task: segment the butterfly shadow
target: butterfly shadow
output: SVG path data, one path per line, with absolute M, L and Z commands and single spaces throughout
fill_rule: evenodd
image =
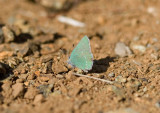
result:
M 93 65 L 92 70 L 89 71 L 89 73 L 101 73 L 106 72 L 109 66 L 110 61 L 111 62 L 114 62 L 115 57 L 111 57 L 107 56 L 108 57 L 97 60 L 94 60 L 94 61 Z

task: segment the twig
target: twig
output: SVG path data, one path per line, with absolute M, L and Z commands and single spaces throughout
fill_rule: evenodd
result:
M 93 79 L 100 81 L 105 82 L 109 84 L 113 84 L 113 82 L 108 80 L 98 78 L 86 75 L 79 74 L 75 73 L 72 73 L 77 76 L 85 77 Z

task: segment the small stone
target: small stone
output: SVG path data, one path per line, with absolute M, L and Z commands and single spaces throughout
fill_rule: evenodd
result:
M 155 106 L 158 108 L 160 108 L 160 101 L 159 101 L 155 103 Z
M 116 73 L 112 72 L 107 75 L 110 77 L 114 77 L 116 75 L 114 74 Z
M 44 82 L 49 81 L 49 77 L 45 77 L 43 76 L 38 78 L 40 78 L 40 81 Z
M 28 75 L 27 80 L 33 80 L 35 77 L 36 76 L 32 73 Z
M 40 71 L 35 71 L 35 75 L 38 76 L 40 76 Z
M 121 99 L 125 98 L 125 90 L 123 88 L 115 87 L 117 86 L 112 86 L 112 90 L 119 98 L 119 100 L 123 100 Z
M 114 50 L 116 55 L 120 55 L 118 56 L 123 57 L 133 54 L 132 53 L 129 47 L 124 44 L 125 43 L 119 42 L 116 44 L 116 46 Z
M 73 0 L 40 0 L 40 4 L 45 7 L 55 11 L 66 10 L 70 8 L 73 4 L 74 3 Z
M 36 88 L 40 90 L 39 91 L 42 95 L 43 93 L 43 96 L 47 97 L 51 92 L 52 94 L 53 86 L 54 88 L 53 84 L 48 84 L 50 85 L 41 85 Z
M 132 49 L 135 50 L 137 50 L 143 53 L 146 51 L 146 47 L 142 45 L 138 45 L 134 44 L 133 46 L 132 44 Z
M 5 40 L 5 42 L 9 43 L 10 42 L 14 41 L 15 37 L 13 32 L 9 27 L 5 26 L 3 27 L 2 28 L 3 33 Z
M 122 83 L 128 82 L 127 81 L 127 79 L 119 75 L 119 77 L 118 75 L 115 79 L 115 81 Z
M 0 60 L 5 59 L 12 56 L 13 54 L 13 52 L 11 51 L 4 51 L 0 52 Z
M 53 57 L 52 55 L 48 55 L 46 56 L 42 56 L 40 60 L 41 63 L 45 63 L 50 61 L 54 58 Z
M 23 83 L 24 81 L 24 79 L 18 79 L 17 78 L 16 83 Z
M 15 98 L 19 96 L 22 96 L 24 92 L 24 87 L 23 83 L 16 83 L 16 84 L 12 86 L 13 92 L 14 99 Z
M 26 80 L 28 76 L 28 74 L 22 74 L 18 76 L 20 78 Z
M 21 62 L 20 59 L 16 58 L 17 57 L 13 57 L 9 59 L 8 58 L 8 63 L 11 68 L 14 68 Z
M 153 58 L 156 60 L 160 59 L 159 58 L 159 55 L 157 54 L 152 53 L 151 56 Z
M 2 89 L 6 92 L 10 90 L 11 88 L 12 82 L 10 81 L 5 82 L 2 86 Z
M 76 76 L 74 76 L 72 71 L 70 71 L 66 74 L 65 78 L 69 80 L 70 79 L 74 78 Z
M 45 99 L 44 98 L 42 94 L 37 94 L 39 95 L 36 95 L 33 103 L 36 105 L 36 104 L 41 103 L 43 103 L 41 102 Z
M 136 90 L 135 91 L 139 90 L 139 87 L 142 86 L 141 82 L 139 82 L 139 81 L 135 79 L 132 79 L 126 83 L 126 86 L 132 90 Z
M 148 90 L 147 87 L 144 87 L 143 90 L 143 92 L 146 92 Z
M 27 45 L 23 45 L 23 47 L 17 49 L 20 51 L 18 51 L 18 55 L 19 57 L 23 57 L 30 53 L 29 46 Z M 20 46 L 19 45 L 19 47 L 20 47 Z
M 29 89 L 28 87 L 26 94 L 25 92 L 24 98 L 31 99 L 35 99 L 33 98 L 37 95 L 38 91 L 36 88 L 30 87 Z
M 58 74 L 57 73 L 56 78 L 60 78 L 60 79 L 64 78 L 64 76 L 60 74 Z
M 53 62 L 52 67 L 52 71 L 57 74 L 60 73 L 69 71 L 68 70 L 68 69 L 65 64 L 63 60 L 62 61 L 60 57 L 60 59 L 57 57 L 56 57 Z

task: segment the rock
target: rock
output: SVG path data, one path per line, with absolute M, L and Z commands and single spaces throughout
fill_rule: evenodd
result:
M 49 81 L 49 77 L 41 76 L 43 77 L 39 77 L 39 78 L 41 82 L 45 82 Z
M 45 7 L 55 11 L 66 10 L 68 9 L 73 5 L 74 1 L 72 0 L 40 0 L 40 4 Z
M 52 71 L 52 67 L 51 69 L 52 65 L 52 62 L 50 61 L 46 63 L 42 63 L 41 72 L 44 74 L 53 72 Z
M 122 108 L 120 109 L 119 109 L 111 111 L 105 112 L 108 113 L 140 113 L 131 108 Z
M 10 42 L 14 41 L 15 39 L 14 32 L 7 26 L 3 26 L 5 27 L 2 27 L 3 34 L 5 39 L 5 42 L 9 43 Z
M 23 45 L 23 46 L 19 48 L 18 55 L 20 57 L 22 57 L 26 56 L 26 55 L 31 53 L 31 52 L 28 45 L 24 44 L 26 45 Z
M 112 86 L 112 90 L 119 98 L 119 100 L 123 100 L 121 99 L 125 98 L 125 90 L 123 88 L 115 87 L 117 86 Z
M 76 78 L 75 74 L 74 76 L 73 73 L 74 72 L 70 71 L 66 74 L 65 78 L 68 80 L 71 80 Z
M 124 44 L 125 43 L 119 42 L 116 44 L 116 46 L 114 50 L 116 55 L 120 55 L 118 56 L 123 57 L 133 54 L 132 53 L 129 47 Z
M 114 74 L 116 73 L 112 72 L 107 75 L 110 77 L 114 77 L 116 75 Z
M 158 108 L 160 108 L 160 101 L 159 101 L 155 103 L 155 106 Z
M 52 71 L 57 74 L 60 73 L 65 72 L 69 71 L 68 70 L 63 60 L 62 61 L 60 57 L 60 61 L 59 58 L 55 58 L 52 65 Z
M 139 90 L 139 87 L 142 86 L 141 82 L 140 82 L 136 79 L 130 79 L 132 80 L 128 80 L 127 84 L 126 82 L 126 87 L 128 87 L 130 89 L 135 91 Z
M 36 95 L 33 103 L 36 105 L 36 104 L 41 103 L 44 99 L 43 95 L 41 94 L 37 94 L 39 95 Z
M 8 82 L 5 82 L 2 86 L 3 91 L 7 92 L 7 91 L 11 90 L 11 88 L 12 82 L 10 81 L 6 81 Z
M 34 41 L 44 44 L 49 42 L 53 42 L 54 38 L 53 34 L 44 34 L 46 35 L 42 35 L 35 37 Z M 53 45 L 53 44 L 52 43 L 52 45 Z
M 16 83 L 23 83 L 24 81 L 24 79 L 18 79 L 17 78 Z
M 8 63 L 11 68 L 15 68 L 18 64 L 19 66 L 20 61 L 21 63 L 20 59 L 17 58 L 17 57 L 13 57 L 8 59 Z
M 26 80 L 28 76 L 28 74 L 22 74 L 18 76 L 20 79 Z
M 40 90 L 38 91 L 42 94 L 44 94 L 42 95 L 46 97 L 51 93 L 52 93 L 53 88 L 53 84 L 48 84 L 50 85 L 41 85 L 36 88 Z
M 63 75 L 59 74 L 58 75 L 57 73 L 56 78 L 63 79 L 65 77 Z
M 23 83 L 17 83 L 12 86 L 13 92 L 14 99 L 15 98 L 19 96 L 22 96 L 24 92 L 24 87 Z
M 29 89 L 28 87 L 26 94 L 25 92 L 24 98 L 29 99 L 35 99 L 33 98 L 37 95 L 38 91 L 36 88 L 30 87 Z
M 142 45 L 135 44 L 130 47 L 134 50 L 138 50 L 140 52 L 144 53 L 146 51 L 146 47 Z
M 50 61 L 53 60 L 53 56 L 51 55 L 45 55 L 47 56 L 42 56 L 40 59 L 41 64 L 42 63 L 45 63 Z
M 122 83 L 128 82 L 127 81 L 127 79 L 119 75 L 119 77 L 118 75 L 115 79 L 115 81 Z
M 31 80 L 35 79 L 36 75 L 35 77 L 34 73 L 30 73 L 27 78 L 27 80 Z

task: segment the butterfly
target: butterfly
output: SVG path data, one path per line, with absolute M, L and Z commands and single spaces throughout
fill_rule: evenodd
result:
M 69 58 L 68 63 L 72 65 L 74 67 L 76 67 L 86 72 L 87 72 L 92 69 L 93 63 L 93 54 L 92 54 L 90 45 L 89 38 L 86 36 L 84 36 L 73 50 Z

